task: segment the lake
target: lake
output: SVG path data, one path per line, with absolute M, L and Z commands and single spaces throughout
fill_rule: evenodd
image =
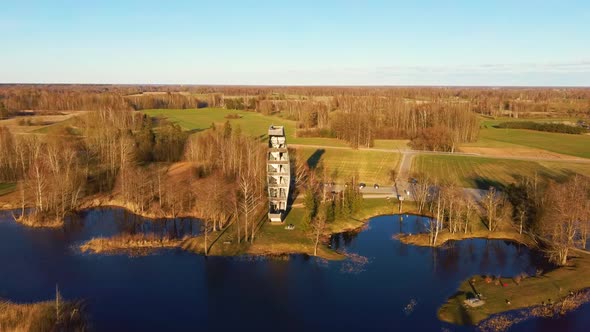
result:
M 108 255 L 82 254 L 77 249 L 78 245 L 95 236 L 109 236 L 120 233 L 153 233 L 180 237 L 201 232 L 199 220 L 187 219 L 151 221 L 119 209 L 91 209 L 69 219 L 63 229 L 31 229 L 15 223 L 9 212 L 0 212 L 0 297 L 17 302 L 29 302 L 53 299 L 57 283 L 65 299 L 85 299 L 93 330 L 104 331 L 222 330 L 341 331 L 375 330 L 472 331 L 474 327 L 460 327 L 441 322 L 436 317 L 437 308 L 456 290 L 461 281 L 474 274 L 513 276 L 524 271 L 532 275 L 544 262 L 540 255 L 523 246 L 508 241 L 476 239 L 460 241 L 436 249 L 406 245 L 391 237 L 398 233 L 415 233 L 423 230 L 426 220 L 420 217 L 393 215 L 372 218 L 364 230 L 334 235 L 329 244 L 335 249 L 349 254 L 351 258 L 344 261 L 331 262 L 303 255 L 293 255 L 280 258 L 238 257 L 206 257 L 176 249 L 161 249 L 150 255 L 133 257 L 124 254 Z M 590 306 L 586 305 L 579 310 L 558 319 L 534 319 L 513 327 L 514 331 L 585 331 L 590 321 Z

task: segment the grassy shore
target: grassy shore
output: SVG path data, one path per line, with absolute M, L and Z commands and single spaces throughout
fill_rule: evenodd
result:
M 18 304 L 0 299 L 0 331 L 83 331 L 87 330 L 86 323 L 81 310 L 81 304 L 77 302 L 61 302 L 57 307 L 55 301 L 49 301 L 26 304 Z
M 305 254 L 312 255 L 314 250 L 314 244 L 307 227 L 303 221 L 304 208 L 300 207 L 294 207 L 290 211 L 285 220 L 284 224 L 277 225 L 262 221 L 253 243 L 243 241 L 238 244 L 235 236 L 236 232 L 235 225 L 230 226 L 222 231 L 215 232 L 209 234 L 209 255 L 233 256 L 238 255 L 266 255 Z M 330 235 L 337 233 L 358 229 L 366 224 L 369 218 L 379 215 L 396 213 L 397 205 L 392 201 L 382 198 L 378 199 L 365 199 L 363 207 L 359 212 L 348 218 L 341 218 L 329 223 L 322 238 L 324 243 L 328 240 Z M 204 253 L 204 237 L 200 236 L 184 240 L 181 246 L 183 249 L 199 253 Z M 321 244 L 318 249 L 318 256 L 331 260 L 345 259 L 345 256 L 328 248 L 325 244 Z M 404 212 L 414 211 L 415 209 L 412 204 L 404 204 Z M 284 229 L 287 224 L 292 224 L 296 227 L 292 230 Z
M 486 324 L 485 328 L 492 326 L 504 326 L 506 322 L 504 314 L 509 311 L 520 309 L 525 310 L 528 315 L 536 315 L 532 310 L 536 307 L 549 302 L 556 303 L 565 299 L 571 292 L 576 293 L 590 287 L 590 254 L 583 251 L 575 251 L 567 266 L 544 271 L 534 276 L 505 276 L 498 278 L 494 276 L 475 275 L 463 281 L 455 294 L 448 299 L 439 309 L 438 316 L 440 320 L 459 325 L 471 325 Z M 489 232 L 482 223 L 473 221 L 472 225 L 473 229 L 466 233 L 461 232 L 451 233 L 445 230 L 438 234 L 437 246 L 442 246 L 448 241 L 453 241 L 475 238 L 510 240 L 535 248 L 537 243 L 529 236 L 525 234 L 519 234 L 515 228 L 508 225 L 501 225 L 497 231 Z M 429 246 L 429 234 L 421 233 L 419 234 L 402 234 L 395 237 L 404 243 L 421 246 Z M 466 299 L 475 297 L 476 292 L 482 294 L 485 299 L 485 305 L 475 308 L 466 307 L 464 303 Z M 499 317 L 495 320 L 484 321 L 491 317 Z
M 562 300 L 572 292 L 576 292 L 590 287 L 590 254 L 580 254 L 576 257 L 572 257 L 568 266 L 555 269 L 537 276 L 531 276 L 519 281 L 515 278 L 501 278 L 498 284 L 494 281 L 488 283 L 483 276 L 473 276 L 464 281 L 459 287 L 458 291 L 441 306 L 438 312 L 439 319 L 455 324 L 464 325 L 476 324 L 493 315 L 512 310 L 532 307 Z M 465 299 L 474 296 L 474 289 L 485 297 L 485 305 L 475 308 L 466 308 L 463 303 Z
M 524 244 L 528 246 L 534 246 L 535 244 L 533 239 L 529 236 L 525 234 L 520 234 L 515 230 L 511 229 L 501 230 L 491 232 L 486 229 L 479 229 L 466 233 L 462 232 L 452 233 L 445 229 L 438 234 L 436 246 L 441 246 L 445 244 L 449 241 L 456 241 L 475 238 L 504 240 L 508 240 Z M 419 234 L 400 234 L 395 237 L 403 243 L 418 246 L 430 246 L 429 234 L 425 233 L 421 233 Z

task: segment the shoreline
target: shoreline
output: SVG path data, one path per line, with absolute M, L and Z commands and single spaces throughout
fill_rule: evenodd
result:
M 37 331 L 70 330 L 82 331 L 86 330 L 88 326 L 87 319 L 82 301 L 71 301 L 62 299 L 60 295 L 61 302 L 57 313 L 59 316 L 59 321 L 56 316 L 56 300 L 50 300 L 28 303 L 17 303 L 6 299 L 0 298 L 0 326 L 3 330 L 14 331 Z
M 576 310 L 583 305 L 590 302 L 590 288 L 586 288 L 575 293 L 564 296 L 563 298 L 552 304 L 536 305 L 529 307 L 502 312 L 491 316 L 479 322 L 476 326 L 482 331 L 504 331 L 515 325 L 534 318 L 550 318 L 562 316 Z
M 99 237 L 88 240 L 77 247 L 81 251 L 90 254 L 105 254 L 124 253 L 132 256 L 138 254 L 148 254 L 155 250 L 166 248 L 177 248 L 204 256 L 204 235 L 193 236 L 180 239 L 156 239 L 142 234 L 133 236 L 117 235 L 105 238 Z M 230 224 L 225 229 L 209 233 L 211 246 L 208 256 L 261 256 L 266 257 L 302 254 L 312 256 L 313 249 L 309 243 L 287 243 L 283 242 L 265 243 L 257 240 L 253 243 L 245 241 L 238 245 L 233 243 L 228 247 L 222 243 L 213 244 L 219 241 L 226 230 L 234 225 Z M 493 317 L 502 317 L 516 310 L 533 310 L 540 303 L 517 303 L 487 312 L 475 311 L 473 315 L 463 312 L 463 302 L 460 293 L 464 295 L 469 283 L 466 279 L 458 288 L 458 292 L 449 298 L 439 307 L 437 315 L 440 320 L 453 324 L 479 326 Z M 456 241 L 479 238 L 483 239 L 512 241 L 533 248 L 537 246 L 534 241 L 528 234 L 519 234 L 514 228 L 507 231 L 494 231 L 480 230 L 467 233 L 450 233 L 446 231 L 439 233 L 439 241 L 435 247 L 443 246 L 449 241 Z M 382 202 L 386 204 L 363 208 L 360 212 L 360 216 L 335 221 L 323 236 L 324 240 L 335 234 L 360 230 L 367 225 L 369 220 L 375 217 L 400 214 L 390 209 L 389 202 Z M 86 202 L 79 211 L 101 208 L 121 208 L 142 217 L 150 219 L 171 219 L 152 212 L 136 213 L 126 204 L 114 199 L 104 200 L 93 199 L 91 203 Z M 392 237 L 404 244 L 431 247 L 428 233 L 419 233 L 415 234 L 397 234 Z M 544 279 L 551 284 L 562 280 L 552 274 L 567 274 L 572 266 L 559 267 L 539 277 L 530 277 L 522 281 L 521 288 L 532 280 Z M 318 257 L 329 260 L 342 260 L 348 257 L 327 247 L 325 240 L 318 248 Z M 578 257 L 573 259 L 574 267 L 581 263 L 590 268 L 590 258 L 585 259 Z M 577 292 L 590 287 L 590 279 L 585 286 L 583 282 L 578 287 L 567 290 Z M 410 208 L 404 215 L 432 217 L 427 215 L 417 213 Z M 171 218 L 199 218 L 189 214 Z M 554 294 L 553 298 L 559 301 L 565 297 Z M 462 318 L 452 314 L 460 310 Z M 274 227 L 282 228 L 281 225 L 268 225 Z M 464 319 L 466 315 L 471 316 L 466 322 Z M 11 210 L 4 207 L 0 210 Z M 477 275 L 467 280 L 475 279 Z M 513 278 L 503 278 L 509 280 Z
M 530 236 L 525 233 L 521 234 L 514 230 L 510 231 L 494 231 L 480 230 L 467 233 L 458 232 L 456 233 L 451 233 L 446 230 L 439 233 L 438 237 L 439 241 L 433 246 L 429 243 L 429 233 L 405 234 L 397 234 L 392 237 L 405 244 L 426 247 L 442 247 L 450 241 L 458 241 L 470 239 L 506 240 L 516 242 L 524 245 L 530 248 L 536 247 L 536 243 Z

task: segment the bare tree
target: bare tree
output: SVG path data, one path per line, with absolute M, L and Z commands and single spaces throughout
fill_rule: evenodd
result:
M 494 231 L 498 227 L 497 223 L 500 219 L 501 215 L 500 213 L 500 209 L 505 201 L 504 195 L 497 191 L 495 187 L 490 187 L 487 194 L 482 198 L 482 204 L 485 210 L 486 216 L 486 221 L 489 231 Z
M 311 224 L 312 234 L 314 241 L 314 256 L 317 256 L 317 251 L 321 237 L 326 227 L 327 218 L 326 211 L 326 207 L 323 203 L 319 207 L 319 211 Z
M 560 265 L 566 265 L 568 256 L 571 249 L 576 248 L 582 248 L 586 246 L 584 233 L 587 229 L 590 221 L 590 183 L 588 179 L 578 175 L 575 175 L 568 181 L 562 184 L 552 183 L 548 187 L 546 195 L 549 208 L 542 219 L 542 236 L 548 240 L 548 245 L 547 252 L 551 260 Z
M 414 197 L 415 198 L 419 213 L 422 213 L 428 201 L 429 196 L 433 187 L 433 183 L 428 175 L 421 173 L 420 174 L 416 174 L 412 177 L 417 180 L 412 184 Z

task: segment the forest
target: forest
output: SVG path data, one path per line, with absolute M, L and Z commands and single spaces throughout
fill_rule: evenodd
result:
M 481 118 L 500 116 L 522 119 L 574 116 L 587 119 L 590 111 L 590 89 L 464 88 L 309 87 L 167 86 L 35 85 L 5 85 L 0 87 L 0 107 L 3 119 L 18 116 L 24 118 L 33 111 L 37 114 L 56 114 L 67 111 L 85 111 L 71 119 L 70 125 L 49 135 L 16 134 L 7 127 L 0 127 L 0 183 L 15 183 L 20 203 L 20 221 L 33 226 L 59 225 L 67 214 L 94 205 L 113 203 L 140 214 L 156 217 L 199 216 L 205 221 L 205 254 L 207 250 L 207 230 L 216 231 L 234 224 L 238 242 L 253 242 L 266 209 L 265 162 L 266 149 L 260 136 L 245 135 L 239 126 L 232 127 L 229 121 L 214 123 L 206 130 L 185 131 L 180 126 L 165 119 L 149 117 L 138 110 L 158 108 L 193 109 L 206 107 L 240 109 L 295 121 L 298 137 L 329 137 L 344 141 L 353 149 L 372 147 L 377 139 L 407 139 L 412 149 L 454 152 L 462 144 L 478 140 Z M 517 221 L 520 232 L 541 232 L 554 243 L 570 240 L 558 229 L 550 229 L 545 221 L 551 213 L 543 209 L 545 201 L 567 196 L 562 183 L 525 179 L 507 188 L 490 188 L 490 194 L 482 199 L 487 227 L 493 232 L 499 223 Z M 322 170 L 322 165 L 312 165 L 292 151 L 296 193 L 305 209 L 305 223 L 316 232 L 316 247 L 327 223 L 343 217 L 349 217 L 361 209 L 363 201 L 353 178 L 348 181 L 351 185 L 339 193 L 327 192 L 324 184 L 332 180 Z M 451 234 L 469 231 L 477 207 L 455 184 L 442 183 L 426 174 L 417 174 L 418 184 L 415 193 L 418 212 L 437 216 L 437 222 L 430 231 L 430 245 L 436 245 L 439 231 L 446 227 Z M 579 187 L 581 209 L 577 213 L 584 216 L 589 211 L 584 196 L 588 189 L 587 180 L 576 177 L 570 180 Z M 587 239 L 587 224 L 578 223 L 573 216 L 571 222 L 576 231 L 575 243 Z M 555 249 L 553 256 L 562 263 L 567 254 Z
M 345 141 L 354 148 L 373 146 L 375 139 L 411 139 L 414 148 L 444 151 L 454 151 L 458 144 L 475 141 L 478 137 L 479 123 L 477 116 L 509 116 L 514 118 L 557 117 L 562 116 L 588 118 L 590 110 L 590 91 L 586 89 L 559 89 L 450 87 L 441 88 L 427 87 L 297 87 L 233 86 L 138 86 L 92 85 L 5 85 L 0 87 L 0 119 L 32 110 L 51 112 L 84 110 L 91 111 L 105 110 L 184 109 L 215 107 L 253 111 L 297 121 L 297 137 L 334 137 Z

